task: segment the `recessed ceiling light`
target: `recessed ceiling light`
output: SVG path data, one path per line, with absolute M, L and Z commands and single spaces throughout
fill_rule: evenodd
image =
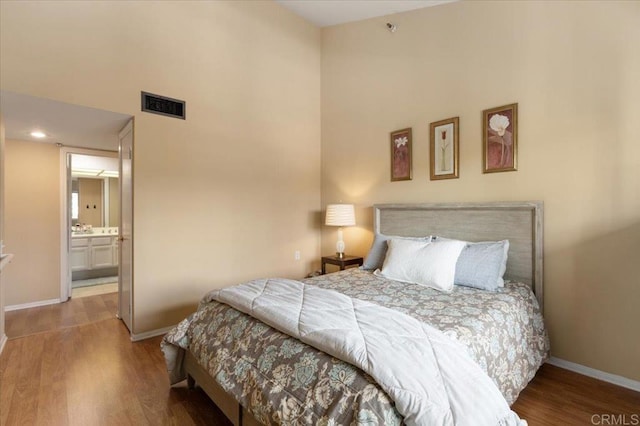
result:
M 33 131 L 29 134 L 33 137 L 38 138 L 45 138 L 46 136 L 46 134 L 44 132 L 40 131 Z

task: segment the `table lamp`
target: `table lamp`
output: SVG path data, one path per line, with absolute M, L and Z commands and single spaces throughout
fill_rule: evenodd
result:
M 353 204 L 327 204 L 325 224 L 329 226 L 338 226 L 338 240 L 336 244 L 336 257 L 341 259 L 344 258 L 345 245 L 343 239 L 342 226 L 355 226 L 355 216 Z

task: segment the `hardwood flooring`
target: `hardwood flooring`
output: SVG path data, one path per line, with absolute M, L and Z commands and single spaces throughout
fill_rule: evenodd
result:
M 67 302 L 39 307 L 5 312 L 5 333 L 9 339 L 85 324 L 108 319 L 116 318 L 118 307 L 118 293 L 110 293 L 96 296 L 77 298 L 73 298 Z
M 112 425 L 116 426 L 137 425 L 226 425 L 230 424 L 201 390 L 189 391 L 184 384 L 174 388 L 169 386 L 164 360 L 159 347 L 160 337 L 132 344 L 125 326 L 118 320 L 114 318 L 92 323 L 9 340 L 0 358 L 0 424 L 9 426 L 18 425 Z
M 115 425 L 231 425 L 225 417 L 200 389 L 188 390 L 185 383 L 170 388 L 160 347 L 161 336 L 132 344 L 125 326 L 110 313 L 106 319 L 80 309 L 112 305 L 101 296 L 93 296 L 66 303 L 80 302 L 55 314 L 47 307 L 12 312 L 14 327 L 24 330 L 42 330 L 28 336 L 9 339 L 0 358 L 0 425 Z M 640 419 L 640 393 L 619 387 L 545 364 L 512 408 L 528 421 L 530 426 L 634 424 L 633 419 Z M 29 328 L 27 318 L 42 325 L 47 320 L 39 318 L 39 313 L 62 326 L 46 331 L 44 326 Z M 603 422 L 601 417 L 591 418 L 601 414 L 616 415 L 615 421 Z
M 592 425 L 640 425 L 640 393 L 547 364 L 544 364 L 537 373 L 535 377 L 523 391 L 512 408 L 522 418 L 528 421 L 529 426 Z

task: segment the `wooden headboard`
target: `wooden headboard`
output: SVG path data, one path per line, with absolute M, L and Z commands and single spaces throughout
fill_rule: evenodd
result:
M 437 204 L 374 204 L 374 231 L 381 234 L 404 236 L 420 236 L 435 235 L 474 242 L 485 241 L 509 240 L 510 246 L 505 278 L 530 284 L 542 310 L 543 304 L 543 203 L 539 201 L 527 202 L 463 203 Z

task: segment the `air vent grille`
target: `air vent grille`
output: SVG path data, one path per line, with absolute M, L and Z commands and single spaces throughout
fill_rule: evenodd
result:
M 141 92 L 141 110 L 147 112 L 158 114 L 175 118 L 186 119 L 186 102 L 184 101 L 145 92 Z

